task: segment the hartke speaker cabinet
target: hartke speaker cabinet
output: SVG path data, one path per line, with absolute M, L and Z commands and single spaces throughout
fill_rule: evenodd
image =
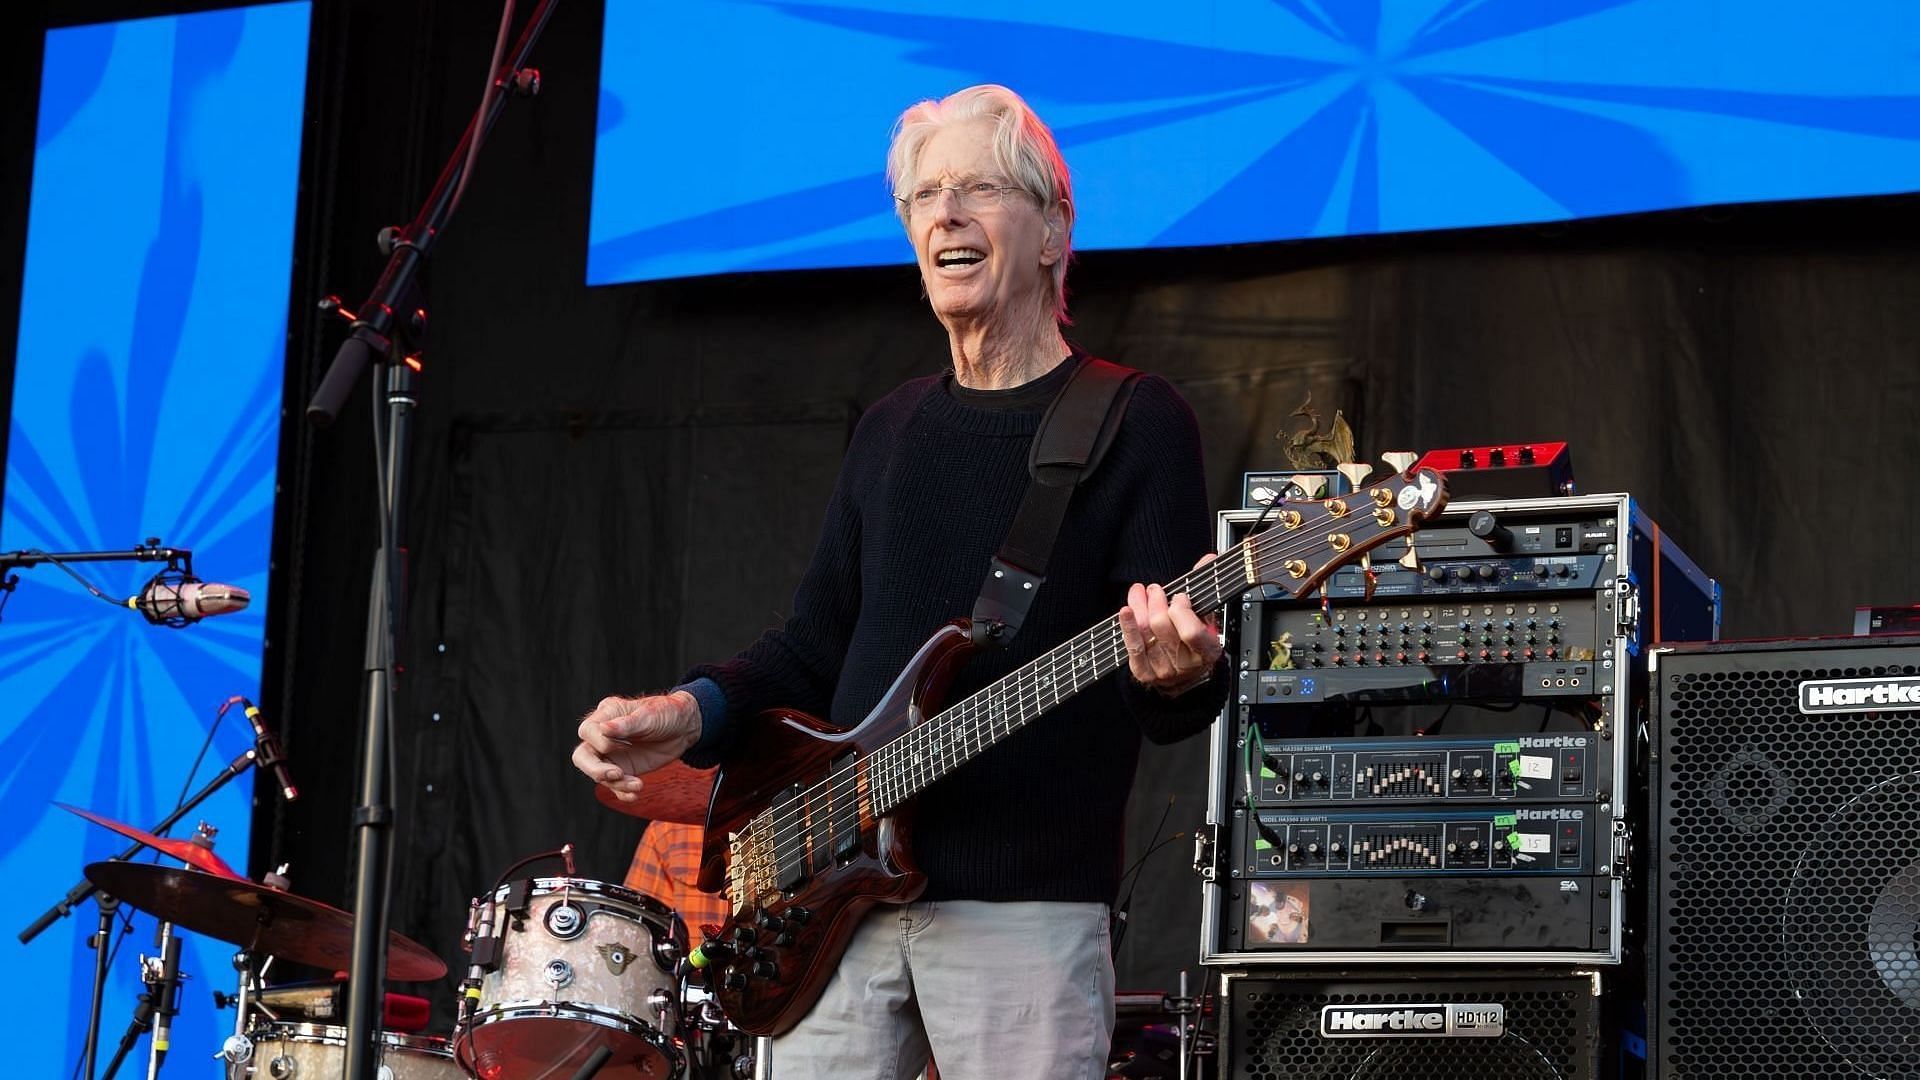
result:
M 1920 637 L 1726 643 L 1653 649 L 1647 963 L 1649 1062 L 1658 1080 L 1739 1080 L 1872 1078 L 1920 1080 L 1920 966 L 1915 937 L 1920 930 Z
M 1224 973 L 1218 1051 L 1225 1080 L 1592 1080 L 1599 1076 L 1601 1012 L 1600 976 L 1589 972 L 1465 973 L 1457 969 L 1398 974 L 1260 970 Z M 1392 1014 L 1417 1015 L 1423 1006 L 1464 1005 L 1474 1013 L 1498 1004 L 1502 1014 L 1498 1035 L 1465 1035 L 1391 1030 Z M 1389 1018 L 1377 1021 L 1378 1035 L 1328 1035 L 1328 1007 Z

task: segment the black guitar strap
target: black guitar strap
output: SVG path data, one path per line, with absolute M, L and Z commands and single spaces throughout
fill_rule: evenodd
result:
M 1030 484 L 1003 544 L 993 560 L 972 614 L 972 637 L 977 645 L 1003 647 L 1015 636 L 1044 579 L 1050 554 L 1075 488 L 1094 471 L 1115 437 L 1141 371 L 1089 357 L 1077 369 L 1050 405 L 1033 440 L 1029 463 Z

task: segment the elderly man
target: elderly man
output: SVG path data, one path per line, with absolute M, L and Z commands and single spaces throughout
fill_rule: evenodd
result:
M 1128 666 L 1088 688 L 924 791 L 916 800 L 911 851 L 928 884 L 919 900 L 869 913 L 813 1010 L 773 1046 L 779 1078 L 911 1078 L 933 1055 L 945 1080 L 1102 1078 L 1114 1014 L 1108 911 L 1122 870 L 1124 810 L 1143 738 L 1169 742 L 1204 728 L 1226 692 L 1218 638 L 1185 598 L 1139 582 L 1170 580 L 1207 553 L 1209 526 L 1197 427 L 1190 409 L 1164 380 L 1143 376 L 1103 460 L 1072 496 L 1043 585 L 1007 648 L 979 652 L 958 673 L 949 701 L 983 688 L 1116 611 Z M 932 311 L 948 332 L 952 370 L 906 383 L 866 410 L 850 443 L 815 553 L 785 623 L 729 661 L 696 667 L 681 686 L 658 696 L 606 699 L 581 722 L 573 763 L 591 779 L 630 799 L 643 774 L 678 757 L 700 766 L 724 760 L 765 708 L 805 709 L 851 727 L 870 712 L 922 642 L 945 622 L 967 614 L 1029 486 L 1029 452 L 1043 413 L 1087 357 L 1061 336 L 1074 213 L 1067 169 L 1048 128 L 1006 87 L 980 86 L 910 107 L 897 124 L 887 170 Z

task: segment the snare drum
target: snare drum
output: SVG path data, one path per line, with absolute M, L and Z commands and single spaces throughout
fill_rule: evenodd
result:
M 526 895 L 524 915 L 507 910 L 516 886 L 506 886 L 479 901 L 481 919 L 502 936 L 499 967 L 485 976 L 471 1021 L 455 1038 L 455 1053 L 484 1080 L 527 1080 L 571 1077 L 600 1046 L 613 1052 L 598 1076 L 666 1080 L 677 1072 L 681 1058 L 674 1038 L 679 1010 L 674 964 L 687 950 L 686 930 L 671 910 L 651 898 L 616 885 L 574 878 L 541 878 L 516 887 Z
M 248 1032 L 252 1052 L 247 1059 L 226 1064 L 227 1080 L 332 1080 L 344 1074 L 347 1028 L 303 1023 L 273 1022 Z M 383 1032 L 379 1033 L 379 1080 L 464 1080 L 444 1039 Z

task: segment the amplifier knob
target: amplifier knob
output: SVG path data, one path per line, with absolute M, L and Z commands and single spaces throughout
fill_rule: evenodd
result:
M 1535 659 L 1535 650 L 1531 648 L 1527 648 L 1523 650 L 1523 658 L 1528 661 Z
M 1443 566 L 1436 564 L 1429 567 L 1428 571 L 1428 575 L 1434 582 L 1443 582 L 1448 578 L 1447 569 Z
M 1490 581 L 1496 577 L 1496 572 L 1495 567 L 1489 564 L 1481 564 L 1477 569 L 1477 575 L 1481 580 Z

